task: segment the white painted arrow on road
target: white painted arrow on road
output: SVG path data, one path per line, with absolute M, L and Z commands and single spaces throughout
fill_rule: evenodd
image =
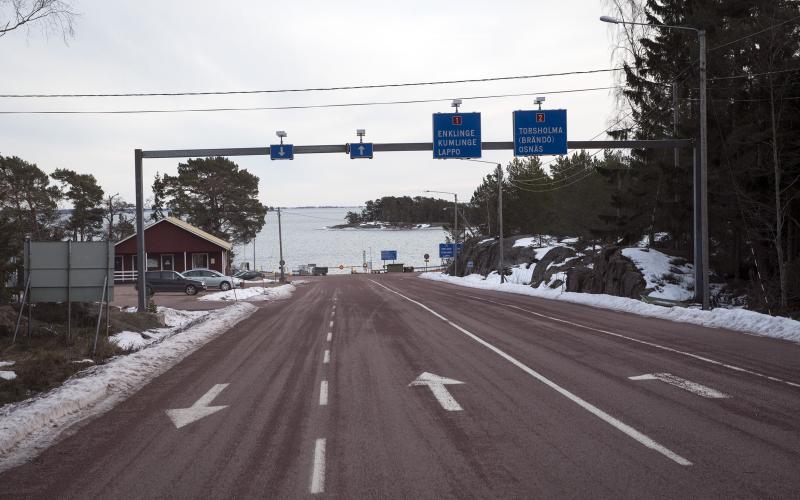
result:
M 220 406 L 208 406 L 229 384 L 218 384 L 214 386 L 205 394 L 201 397 L 189 408 L 175 409 L 166 410 L 166 413 L 178 429 L 219 411 L 228 407 L 228 405 Z
M 652 374 L 645 374 L 638 376 L 629 377 L 629 379 L 637 381 L 642 380 L 659 380 L 661 381 L 703 397 L 716 399 L 723 398 L 729 398 L 730 396 L 709 387 L 676 376 L 669 373 L 654 373 Z
M 424 372 L 408 385 L 411 386 L 428 386 L 436 399 L 446 411 L 462 411 L 463 409 L 453 397 L 444 385 L 464 384 L 464 382 L 439 376 L 428 372 Z

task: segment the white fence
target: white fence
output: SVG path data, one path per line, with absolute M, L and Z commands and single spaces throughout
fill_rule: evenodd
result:
M 117 283 L 132 282 L 136 281 L 137 277 L 137 270 L 131 270 L 127 271 L 114 271 L 114 282 Z

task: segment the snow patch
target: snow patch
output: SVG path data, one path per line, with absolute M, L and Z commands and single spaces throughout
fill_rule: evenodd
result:
M 693 268 L 691 264 L 676 265 L 669 262 L 674 258 L 654 249 L 630 248 L 624 248 L 621 253 L 631 260 L 643 276 L 646 282 L 646 288 L 654 290 L 647 296 L 651 297 L 677 301 L 691 300 L 693 296 L 694 281 Z
M 225 332 L 257 309 L 254 305 L 242 302 L 225 308 L 209 312 L 205 321 L 171 337 L 129 355 L 113 358 L 108 363 L 88 368 L 59 387 L 35 398 L 18 403 L 9 404 L 0 408 L 0 471 L 19 464 L 54 442 L 63 430 L 86 417 L 103 413 L 143 387 L 149 381 L 163 373 L 209 341 Z
M 294 284 L 286 284 L 276 287 L 252 287 L 243 289 L 231 290 L 207 294 L 198 299 L 202 301 L 232 301 L 236 300 L 253 301 L 266 301 L 286 299 L 290 297 L 296 288 Z
M 163 307 L 158 307 L 157 312 L 163 314 L 167 328 L 152 329 L 144 332 L 123 331 L 109 337 L 109 341 L 122 349 L 134 351 L 139 350 L 149 345 L 163 340 L 177 333 L 194 321 L 210 314 L 209 311 L 191 311 L 179 310 Z
M 729 309 L 719 308 L 708 311 L 697 309 L 677 307 L 667 308 L 628 298 L 597 294 L 562 292 L 558 289 L 538 288 L 512 283 L 499 284 L 499 275 L 493 273 L 484 279 L 481 275 L 475 274 L 460 278 L 434 273 L 427 273 L 419 276 L 423 279 L 445 282 L 461 286 L 512 293 L 554 300 L 559 300 L 656 318 L 715 328 L 720 328 L 800 343 L 800 322 L 784 317 L 775 317 L 752 311 L 741 309 Z
M 6 380 L 9 381 L 13 380 L 17 377 L 15 372 L 13 371 L 0 371 L 0 379 Z
M 15 365 L 15 361 L 0 361 L 0 368 L 5 367 L 11 366 Z

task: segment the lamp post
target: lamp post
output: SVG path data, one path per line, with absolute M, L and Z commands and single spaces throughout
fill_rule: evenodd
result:
M 484 163 L 496 165 L 496 171 L 498 186 L 498 205 L 497 209 L 498 213 L 499 239 L 499 267 L 498 271 L 501 278 L 501 284 L 505 282 L 504 265 L 504 244 L 503 221 L 503 198 L 502 181 L 503 175 L 502 164 L 484 160 L 470 159 L 463 159 L 464 161 L 468 161 Z M 537 104 L 540 104 L 541 109 L 541 101 L 538 99 L 544 100 L 544 98 L 537 98 Z
M 695 300 L 701 302 L 703 309 L 709 309 L 709 290 L 708 283 L 709 267 L 708 244 L 707 151 L 707 107 L 706 34 L 704 30 L 691 27 L 660 24 L 653 24 L 625 21 L 607 16 L 600 16 L 601 21 L 614 24 L 639 25 L 659 28 L 691 31 L 697 33 L 699 46 L 699 59 L 700 93 L 699 97 L 700 113 L 700 141 L 699 161 L 695 160 L 694 177 L 694 253 L 695 275 Z
M 429 193 L 446 194 L 454 196 L 454 237 L 455 241 L 454 250 L 454 275 L 457 276 L 457 269 L 458 247 L 458 228 L 457 219 L 458 221 L 457 193 L 431 190 L 424 190 L 424 192 Z

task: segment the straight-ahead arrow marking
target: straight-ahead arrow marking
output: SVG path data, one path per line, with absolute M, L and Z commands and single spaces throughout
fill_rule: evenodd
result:
M 166 413 L 178 429 L 219 411 L 228 407 L 228 405 L 220 406 L 208 406 L 229 384 L 218 384 L 214 386 L 206 393 L 202 396 L 189 408 L 175 409 L 166 410 Z
M 453 397 L 444 385 L 463 384 L 464 382 L 439 376 L 428 372 L 424 372 L 408 385 L 411 386 L 428 386 L 440 405 L 447 411 L 462 411 L 463 409 Z
M 643 380 L 659 380 L 661 381 L 703 397 L 716 399 L 729 398 L 730 396 L 709 387 L 676 376 L 669 373 L 655 373 L 651 374 L 645 374 L 638 376 L 629 377 L 630 380 L 638 381 Z

